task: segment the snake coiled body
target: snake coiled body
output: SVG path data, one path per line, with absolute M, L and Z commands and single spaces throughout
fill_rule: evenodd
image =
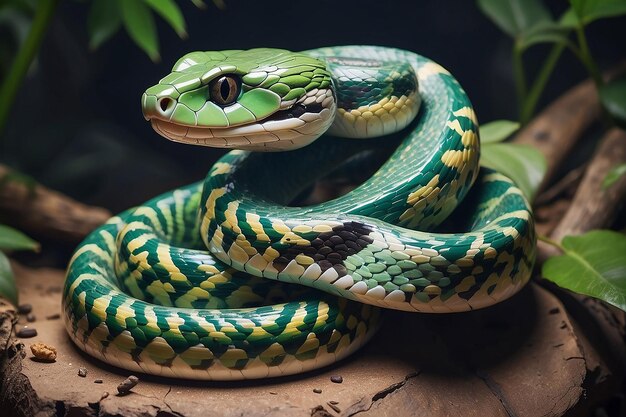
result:
M 76 345 L 95 357 L 124 368 L 173 377 L 220 380 L 269 377 L 296 373 L 333 363 L 361 347 L 381 325 L 381 307 L 416 312 L 460 312 L 488 306 L 512 296 L 528 281 L 535 257 L 535 236 L 529 206 L 518 188 L 503 175 L 478 168 L 479 145 L 477 120 L 468 98 L 453 77 L 439 65 L 411 52 L 379 47 L 353 46 L 320 49 L 298 54 L 280 50 L 198 52 L 185 55 L 159 84 L 147 90 L 142 99 L 144 114 L 158 133 L 177 142 L 235 148 L 213 165 L 203 183 L 174 190 L 115 217 L 93 233 L 78 248 L 69 265 L 64 294 L 65 324 Z M 349 193 L 328 202 L 302 207 L 288 205 L 320 177 L 336 175 L 341 164 L 353 171 L 364 170 L 370 158 L 388 151 L 392 153 L 371 177 Z

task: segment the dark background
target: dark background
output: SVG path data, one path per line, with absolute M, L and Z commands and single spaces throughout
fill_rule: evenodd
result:
M 0 160 L 20 169 L 45 184 L 86 202 L 118 211 L 178 185 L 201 179 L 212 163 L 225 151 L 174 144 L 157 135 L 141 115 L 140 93 L 164 76 L 179 57 L 192 50 L 245 49 L 255 47 L 279 47 L 297 51 L 329 45 L 350 44 L 373 44 L 397 47 L 417 52 L 438 62 L 454 74 L 471 98 L 481 122 L 502 118 L 517 119 L 510 55 L 511 40 L 481 14 L 474 1 L 465 0 L 393 2 L 371 1 L 248 1 L 226 0 L 226 10 L 220 10 L 207 0 L 207 10 L 199 10 L 187 1 L 179 2 L 188 24 L 189 39 L 183 41 L 157 17 L 162 60 L 155 64 L 121 31 L 95 52 L 89 50 L 86 24 L 89 2 L 62 1 L 47 34 L 40 53 L 21 89 L 5 132 L 4 145 Z M 588 28 L 592 52 L 603 69 L 626 57 L 626 18 L 597 21 Z M 544 96 L 544 104 L 586 76 L 583 68 L 570 52 L 565 52 Z M 526 55 L 526 65 L 532 75 L 550 47 L 541 45 L 530 49 Z M 555 17 L 568 7 L 565 0 L 546 0 Z

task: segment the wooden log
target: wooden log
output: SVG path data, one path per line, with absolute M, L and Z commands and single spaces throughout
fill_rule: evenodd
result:
M 6 178 L 12 171 L 8 168 L 0 164 L 0 218 L 2 222 L 9 224 L 37 238 L 45 238 L 60 242 L 76 243 L 80 241 L 91 231 L 106 221 L 112 215 L 109 211 L 103 208 L 86 205 L 78 202 L 65 195 L 38 184 L 34 185 L 32 189 L 25 183 Z

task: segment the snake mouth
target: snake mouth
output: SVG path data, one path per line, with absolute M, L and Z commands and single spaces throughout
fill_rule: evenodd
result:
M 288 109 L 280 110 L 265 118 L 253 123 L 239 126 L 227 127 L 209 127 L 186 125 L 156 117 L 149 119 L 154 130 L 162 136 L 175 142 L 212 147 L 261 151 L 278 151 L 298 148 L 309 144 L 323 133 L 333 122 L 336 106 L 333 98 L 327 101 L 308 103 L 297 103 Z

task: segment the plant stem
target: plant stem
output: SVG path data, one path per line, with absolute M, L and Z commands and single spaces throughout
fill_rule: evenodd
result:
M 538 74 L 522 106 L 520 121 L 522 125 L 527 124 L 530 120 L 535 112 L 538 101 L 541 96 L 550 77 L 565 47 L 565 43 L 557 43 L 552 48 Z
M 0 135 L 3 133 L 13 102 L 33 59 L 38 51 L 44 35 L 60 0 L 44 0 L 37 3 L 37 7 L 33 21 L 27 37 L 18 52 L 12 64 L 0 89 Z
M 548 244 L 558 249 L 563 252 L 565 252 L 565 250 L 563 246 L 558 242 L 546 236 L 540 235 L 538 235 L 537 238 L 538 240 Z
M 579 58 L 588 71 L 595 84 L 598 89 L 604 84 L 602 77 L 594 61 L 589 48 L 587 40 L 585 35 L 583 26 L 580 25 L 576 27 L 576 32 L 580 50 Z
M 515 42 L 513 49 L 513 68 L 516 91 L 517 100 L 518 104 L 518 108 L 521 114 L 523 104 L 526 100 L 527 90 L 527 86 L 526 79 L 522 57 L 523 53 L 522 49 Z
M 578 57 L 587 70 L 595 85 L 599 94 L 601 88 L 604 86 L 604 81 L 600 72 L 593 58 L 588 44 L 583 25 L 579 24 L 576 28 L 576 33 L 579 46 L 579 52 Z M 607 111 L 603 105 L 601 105 L 601 117 L 606 127 L 616 126 L 612 116 Z

